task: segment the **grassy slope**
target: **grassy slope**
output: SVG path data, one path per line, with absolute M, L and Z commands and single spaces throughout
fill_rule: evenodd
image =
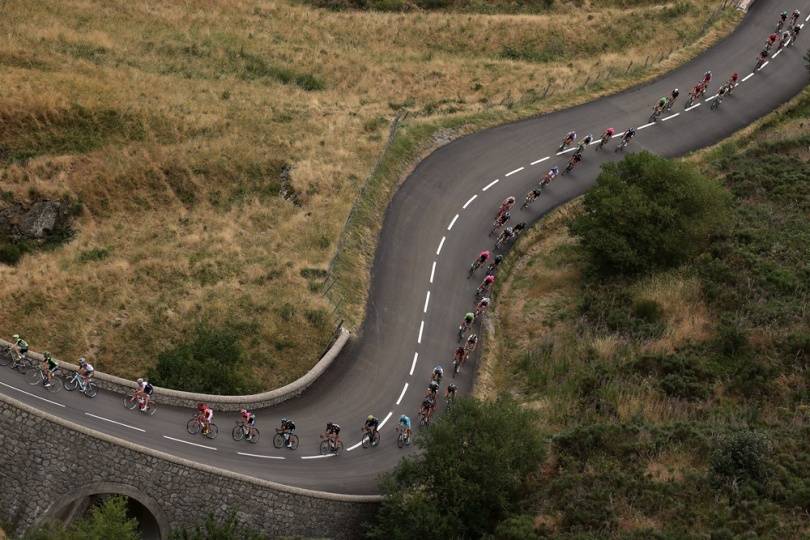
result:
M 810 533 L 805 513 L 810 507 L 810 453 L 807 364 L 810 359 L 810 318 L 807 314 L 810 241 L 810 159 L 807 123 L 810 118 L 810 90 L 791 104 L 725 144 L 692 157 L 708 175 L 724 183 L 735 197 L 731 231 L 715 239 L 709 252 L 685 267 L 639 279 L 597 284 L 586 278 L 582 255 L 566 229 L 567 216 L 580 210 L 578 201 L 558 210 L 521 242 L 507 269 L 508 277 L 498 295 L 497 331 L 478 390 L 483 396 L 508 389 L 542 414 L 540 430 L 548 436 L 553 451 L 541 490 L 530 503 L 540 524 L 562 537 L 584 535 L 649 538 L 655 533 L 668 538 L 706 537 L 732 538 L 751 531 L 766 538 L 797 538 Z M 760 458 L 742 462 L 735 479 L 722 476 L 723 457 L 741 440 L 740 448 L 751 448 L 758 436 L 764 441 Z
M 23 333 L 34 346 L 68 358 L 90 353 L 100 368 L 130 377 L 142 373 L 162 347 L 182 342 L 196 320 L 238 326 L 256 359 L 256 376 L 265 387 L 291 380 L 311 366 L 333 327 L 332 305 L 317 293 L 350 206 L 383 145 L 386 125 L 403 105 L 413 112 L 403 131 L 408 149 L 390 171 L 395 176 L 419 153 L 425 134 L 446 124 L 473 128 L 548 108 L 568 95 L 609 88 L 608 82 L 583 91 L 581 74 L 595 68 L 602 73 L 648 55 L 647 43 L 653 39 L 662 52 L 694 40 L 714 3 L 704 0 L 626 9 L 560 6 L 548 14 L 505 16 L 329 12 L 286 2 L 205 2 L 187 6 L 171 3 L 71 0 L 64 2 L 6 2 L 0 28 L 0 82 L 8 90 L 0 100 L 0 188 L 5 201 L 69 195 L 84 205 L 75 239 L 61 248 L 25 257 L 16 268 L 0 267 L 1 334 Z M 344 268 L 357 290 L 341 289 L 354 323 L 359 320 L 365 296 L 369 245 L 356 258 L 360 269 Z M 613 84 L 620 85 L 677 61 L 679 53 Z M 539 100 L 538 90 L 551 77 L 560 89 L 551 100 Z M 391 189 L 378 194 L 374 211 L 384 208 Z M 728 29 L 732 23 L 728 16 L 716 28 Z

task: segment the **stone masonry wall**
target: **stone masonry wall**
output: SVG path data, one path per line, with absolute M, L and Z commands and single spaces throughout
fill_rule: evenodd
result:
M 271 536 L 301 536 L 337 538 L 358 538 L 361 534 L 361 523 L 369 518 L 376 509 L 379 497 L 326 494 L 277 484 L 195 463 L 160 452 L 141 448 L 116 438 L 93 431 L 41 412 L 0 393 L 0 521 L 13 525 L 18 535 L 31 527 L 84 486 L 103 483 L 124 485 L 130 493 L 142 493 L 159 506 L 158 511 L 171 528 L 195 526 L 209 513 L 222 520 L 234 511 L 238 521 Z

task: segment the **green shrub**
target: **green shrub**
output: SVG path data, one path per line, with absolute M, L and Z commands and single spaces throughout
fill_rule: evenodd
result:
M 594 188 L 587 193 L 584 199 L 584 212 L 574 219 L 570 227 L 572 233 L 577 236 L 593 267 L 602 275 L 640 273 L 681 264 L 701 251 L 706 245 L 711 235 L 719 229 L 726 213 L 727 197 L 720 186 L 703 178 L 693 166 L 643 152 L 630 155 L 620 162 L 604 165 Z
M 261 540 L 266 537 L 251 529 L 239 525 L 234 514 L 231 514 L 225 521 L 221 522 L 216 521 L 213 516 L 209 514 L 202 526 L 197 526 L 190 529 L 173 529 L 170 535 L 170 540 Z
M 763 432 L 747 429 L 739 429 L 717 439 L 717 445 L 710 459 L 710 472 L 714 485 L 721 488 L 748 482 L 760 486 L 766 481 L 770 473 L 771 465 L 768 458 L 772 448 L 771 442 Z
M 92 249 L 80 252 L 78 256 L 78 261 L 83 263 L 86 262 L 99 261 L 104 259 L 109 256 L 109 250 L 106 248 L 92 248 Z
M 60 524 L 51 522 L 30 531 L 24 536 L 24 540 L 140 540 L 137 520 L 128 516 L 127 509 L 127 498 L 120 496 L 106 497 L 101 504 L 90 509 L 89 513 L 66 528 Z
M 422 452 L 403 460 L 384 480 L 381 487 L 386 496 L 374 521 L 368 529 L 368 537 L 385 539 L 438 538 L 477 538 L 494 532 L 497 524 L 519 509 L 520 501 L 528 486 L 528 475 L 537 469 L 544 456 L 544 448 L 536 431 L 532 427 L 533 413 L 523 409 L 514 401 L 503 397 L 494 402 L 482 402 L 468 398 L 459 398 L 450 409 L 446 410 L 429 429 L 419 431 L 417 442 Z
M 251 378 L 246 365 L 239 334 L 234 329 L 224 328 L 215 329 L 202 324 L 196 327 L 192 340 L 160 353 L 156 366 L 150 369 L 148 374 L 150 381 L 160 386 L 188 391 L 229 395 L 247 394 L 256 391 L 257 387 Z
M 25 251 L 23 247 L 18 244 L 12 243 L 0 243 L 0 263 L 11 265 L 15 265 L 21 258 Z

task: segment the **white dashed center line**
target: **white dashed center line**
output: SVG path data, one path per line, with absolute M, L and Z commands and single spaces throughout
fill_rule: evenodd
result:
M 328 454 L 321 455 L 307 456 L 302 456 L 301 459 L 305 460 L 314 459 L 327 458 L 336 456 L 336 454 L 334 453 L 330 453 Z
M 429 282 L 430 282 L 431 285 L 433 283 L 436 267 L 436 261 L 434 261 L 432 265 Z
M 421 345 L 421 341 L 424 328 L 424 320 L 422 320 L 420 324 L 420 326 L 417 343 Z
M 679 116 L 680 114 L 681 113 L 676 113 L 662 119 L 662 122 Z
M 463 209 L 465 209 L 477 198 L 477 194 L 475 195 L 474 195 L 463 205 Z
M 411 368 L 409 374 L 411 376 L 413 375 L 414 371 L 418 358 L 418 352 L 415 352 L 414 355 Z M 407 387 L 407 382 L 406 385 Z
M 428 308 L 430 297 L 430 291 L 428 290 L 426 294 L 426 297 L 424 305 L 423 313 L 426 313 Z
M 684 110 L 686 111 L 690 111 L 700 106 L 701 104 L 702 103 L 697 103 L 691 106 Z
M 483 189 L 482 187 L 482 191 L 486 191 L 491 187 L 500 181 L 497 179 L 487 184 Z
M 651 122 L 649 123 L 648 123 L 638 127 L 637 130 L 640 130 L 645 129 L 651 126 L 655 125 L 655 122 Z
M 238 456 L 239 455 L 258 458 L 265 459 L 274 459 L 283 460 L 287 458 L 281 456 L 263 455 L 253 454 L 249 453 L 237 452 Z
M 163 437 L 167 439 L 185 444 L 202 448 L 210 450 L 217 451 L 217 448 L 191 442 L 180 439 L 174 438 L 169 436 L 163 435 Z
M 378 431 L 380 430 L 391 417 L 393 413 L 392 412 L 390 410 L 384 419 L 379 425 L 378 427 Z
M 508 177 L 512 175 L 525 169 L 525 167 L 521 167 L 519 168 L 509 172 L 504 176 Z
M 744 82 L 751 78 L 754 74 L 753 72 L 751 73 L 750 73 L 745 77 L 742 80 L 742 82 Z
M 28 392 L 2 382 L 0 382 L 0 386 L 1 385 L 19 392 L 21 393 L 49 403 L 61 407 L 65 408 L 65 405 L 49 400 Z
M 549 155 L 533 162 L 531 162 L 531 165 L 535 165 L 550 159 Z
M 396 402 L 396 405 L 400 405 L 401 402 L 409 386 L 407 382 L 406 381 L 399 397 Z
M 440 253 L 445 242 L 446 238 L 444 235 L 441 240 L 437 249 L 436 253 L 437 257 Z
M 447 228 L 448 231 L 450 231 L 457 220 L 459 218 L 459 214 L 456 214 L 452 220 L 451 221 Z
M 122 426 L 131 429 L 146 433 L 145 430 L 137 427 L 132 426 L 116 421 L 89 413 L 90 412 L 85 412 L 85 415 L 104 421 Z

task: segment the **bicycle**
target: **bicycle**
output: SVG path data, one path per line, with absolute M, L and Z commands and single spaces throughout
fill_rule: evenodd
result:
M 232 438 L 237 441 L 245 440 L 250 443 L 255 444 L 259 441 L 260 433 L 258 429 L 254 426 L 246 426 L 244 422 L 240 420 L 237 420 L 232 431 Z
M 278 449 L 286 446 L 284 434 L 286 434 L 282 431 L 278 431 L 277 427 L 277 431 L 273 438 L 273 446 Z M 300 441 L 298 436 L 294 433 L 290 433 L 287 438 L 287 442 L 289 442 L 289 449 L 294 450 L 298 448 Z
M 625 148 L 629 145 L 630 140 L 622 138 L 619 144 L 615 150 L 615 152 L 623 152 Z
M 321 437 L 323 439 L 320 444 L 320 455 L 333 454 L 337 454 L 343 449 L 343 445 L 342 441 L 338 438 L 334 441 L 329 437 L 322 434 Z
M 78 372 L 74 372 L 72 377 L 62 383 L 66 391 L 73 391 L 78 390 L 88 398 L 94 398 L 97 394 L 97 386 L 90 380 L 85 381 L 83 377 Z
M 540 196 L 541 192 L 541 188 L 536 188 L 528 192 L 521 207 L 522 210 L 527 208 L 532 202 Z
M 396 429 L 397 433 L 397 447 L 401 449 L 402 448 L 407 445 L 410 446 L 410 435 L 407 434 L 407 430 L 400 425 L 398 425 Z
M 466 320 L 463 320 L 459 327 L 458 332 L 458 338 L 457 342 L 461 342 L 464 338 L 464 336 L 469 329 L 471 328 L 472 324 L 473 323 L 468 324 Z
M 608 143 L 612 136 L 608 135 L 604 135 L 600 140 L 600 141 L 595 149 L 599 151 L 603 150 L 604 146 Z
M 496 250 L 499 250 L 509 242 L 511 242 L 516 236 L 514 232 L 512 232 L 509 234 L 504 231 L 500 235 L 496 241 L 495 246 L 494 246 Z M 484 293 L 488 292 L 487 289 L 482 289 L 481 285 L 477 291 L 476 298 L 482 297 Z
M 24 375 L 31 369 L 35 367 L 35 363 L 26 354 L 22 354 L 13 347 L 7 347 L 7 355 L 4 363 L 0 365 L 10 365 L 11 369 L 19 372 Z
M 29 374 L 29 384 L 34 385 L 40 385 L 47 389 L 49 392 L 54 393 L 58 392 L 62 385 L 59 382 L 60 374 L 58 368 L 53 374 L 53 378 L 48 385 L 49 380 L 45 369 L 40 366 L 36 366 Z
M 205 437 L 209 439 L 215 439 L 218 435 L 218 426 L 212 422 L 208 422 L 208 431 L 203 430 L 204 425 L 200 415 L 194 415 L 187 423 L 187 430 L 189 434 L 194 435 L 201 433 Z
M 129 410 L 133 410 L 137 409 L 141 412 L 150 416 L 153 416 L 157 410 L 157 404 L 154 400 L 150 398 L 147 403 L 145 409 L 141 408 L 144 399 L 140 397 L 136 397 L 135 392 L 131 392 L 123 397 L 123 406 Z
M 431 419 L 431 414 L 425 411 L 424 407 L 418 412 L 419 426 L 429 426 Z
M 479 257 L 471 264 L 468 272 L 467 279 L 471 278 L 473 274 L 477 271 L 477 269 L 481 267 L 485 261 L 483 260 Z
M 648 122 L 657 122 L 658 119 L 661 115 L 664 109 L 665 108 L 658 105 L 656 105 L 653 110 L 652 114 L 649 118 Z
M 490 238 L 492 236 L 511 219 L 511 216 L 504 218 L 500 218 L 495 220 L 489 234 Z
M 722 102 L 723 98 L 719 93 L 718 96 L 713 100 L 711 106 L 710 104 L 710 109 L 713 110 L 717 110 Z
M 767 57 L 760 56 L 758 58 L 753 71 L 756 72 L 762 68 L 762 67 L 765 63 L 767 59 Z
M 373 430 L 373 436 L 370 429 L 363 429 L 364 434 L 361 440 L 361 444 L 363 448 L 369 448 L 372 446 L 376 446 L 379 444 L 380 438 L 379 430 Z
M 454 379 L 459 372 L 460 372 L 461 368 L 465 361 L 467 356 L 466 349 L 465 350 L 465 354 L 461 359 L 454 357 L 453 362 L 453 373 L 452 375 Z

